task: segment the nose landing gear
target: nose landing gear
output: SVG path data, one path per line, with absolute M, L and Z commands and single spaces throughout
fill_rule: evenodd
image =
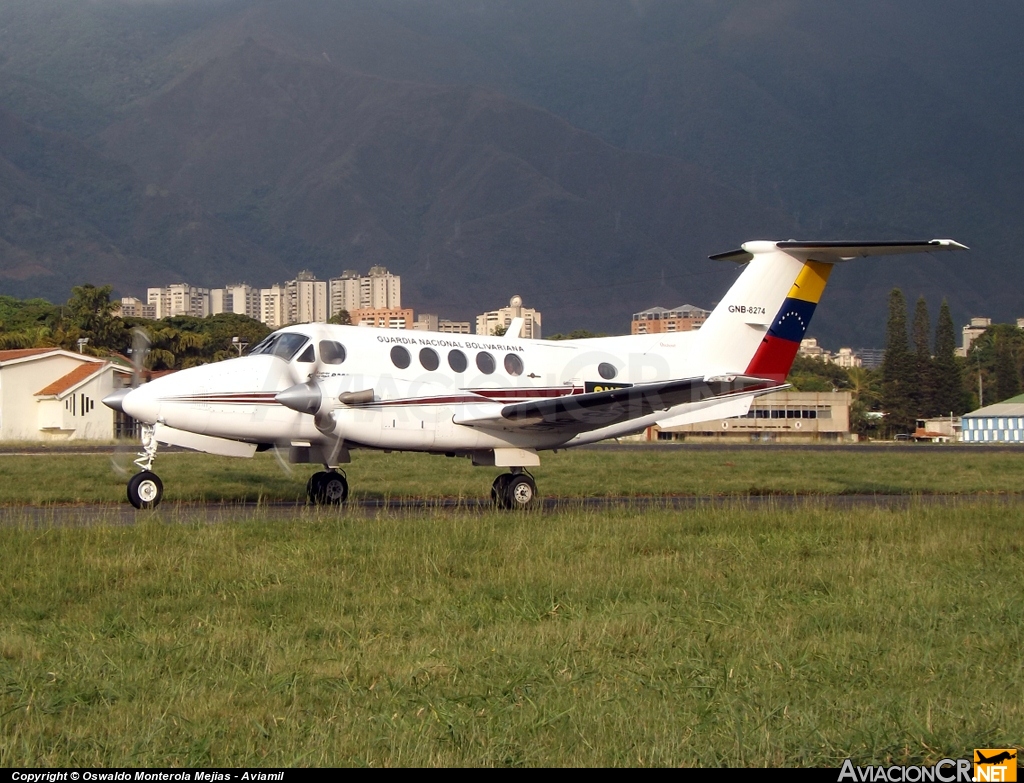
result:
M 141 468 L 141 472 L 132 476 L 127 485 L 127 494 L 129 502 L 137 509 L 151 509 L 156 507 L 162 498 L 163 486 L 158 476 L 151 470 L 156 454 L 158 445 L 155 436 L 155 431 L 153 425 L 142 425 L 141 438 L 143 451 L 138 454 L 135 464 Z
M 130 503 L 137 509 L 152 509 L 161 501 L 163 490 L 162 482 L 156 474 L 150 471 L 143 471 L 132 476 L 127 485 L 127 493 Z
M 492 485 L 491 496 L 497 508 L 504 510 L 516 510 L 528 508 L 536 498 L 537 492 L 536 484 L 532 476 L 522 468 L 513 468 L 510 473 L 502 474 L 497 477 Z

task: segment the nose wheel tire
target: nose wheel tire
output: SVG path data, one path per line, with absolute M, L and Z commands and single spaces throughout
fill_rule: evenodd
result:
M 150 471 L 143 471 L 132 476 L 127 485 L 127 494 L 129 502 L 137 509 L 151 509 L 158 505 L 162 497 L 163 489 L 162 482 L 156 474 Z
M 311 504 L 318 505 L 339 505 L 344 503 L 347 499 L 349 491 L 347 480 L 344 475 L 334 471 L 324 471 L 313 474 L 307 484 L 307 495 Z
M 498 508 L 508 510 L 519 510 L 528 508 L 532 505 L 537 495 L 536 485 L 532 477 L 524 472 L 516 474 L 501 474 L 495 481 L 492 487 L 492 496 Z

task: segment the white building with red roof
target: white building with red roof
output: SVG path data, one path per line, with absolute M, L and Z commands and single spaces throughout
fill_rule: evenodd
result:
M 102 405 L 101 400 L 115 389 L 130 383 L 132 370 L 105 360 L 56 348 L 0 350 L 0 440 L 33 441 L 81 439 L 108 440 L 115 437 L 115 412 Z

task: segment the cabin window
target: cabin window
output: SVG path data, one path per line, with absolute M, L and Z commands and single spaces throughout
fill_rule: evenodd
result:
M 321 360 L 324 364 L 338 365 L 344 362 L 346 358 L 346 349 L 341 343 L 329 340 L 321 340 L 319 343 L 319 348 Z
M 481 352 L 476 355 L 476 365 L 481 372 L 485 374 L 490 374 L 494 372 L 496 368 L 496 363 L 493 355 L 487 352 Z
M 419 353 L 419 360 L 424 369 L 431 371 L 437 370 L 439 366 L 439 357 L 436 351 L 430 348 L 423 348 Z
M 512 376 L 518 376 L 522 375 L 524 368 L 522 360 L 518 355 L 509 352 L 504 359 L 504 366 L 507 373 Z
M 607 362 L 599 363 L 598 372 L 601 377 L 606 380 L 611 380 L 615 378 L 618 371 L 615 366 Z
M 402 369 L 408 368 L 411 362 L 411 357 L 409 351 L 405 348 L 401 346 L 394 346 L 391 350 L 390 354 L 392 362 L 397 368 Z
M 306 348 L 299 356 L 296 360 L 298 362 L 307 363 L 311 363 L 315 362 L 315 353 L 312 343 L 306 347 Z
M 468 364 L 466 356 L 462 351 L 456 349 L 449 352 L 448 357 L 448 363 L 452 370 L 458 373 L 464 372 L 467 368 Z

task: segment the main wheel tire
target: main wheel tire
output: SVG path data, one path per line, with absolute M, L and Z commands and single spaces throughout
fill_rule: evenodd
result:
M 156 474 L 149 471 L 143 471 L 131 477 L 127 486 L 127 495 L 130 503 L 138 510 L 155 508 L 159 503 L 162 497 L 163 489 L 162 482 Z
M 312 475 L 307 484 L 307 493 L 310 503 L 317 505 L 340 505 L 347 500 L 349 490 L 346 478 L 342 475 L 334 471 L 322 471 Z
M 496 477 L 492 485 L 491 496 L 493 501 L 498 508 L 509 508 L 506 504 L 506 489 L 508 482 L 513 476 L 509 473 L 504 473 Z
M 510 476 L 504 488 L 505 508 L 517 510 L 528 508 L 536 498 L 537 493 L 535 481 L 528 474 L 522 473 Z

